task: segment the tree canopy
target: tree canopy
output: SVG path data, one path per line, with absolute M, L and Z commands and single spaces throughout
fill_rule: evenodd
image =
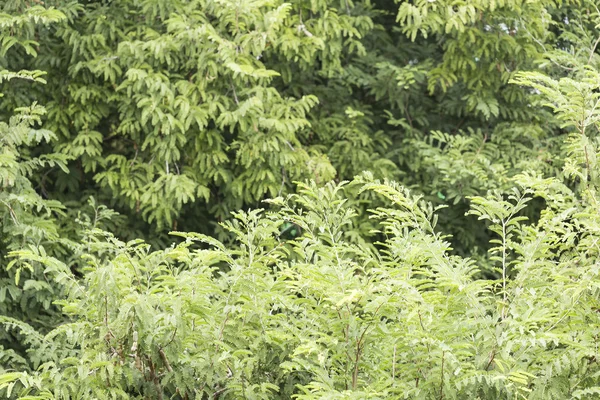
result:
M 293 0 L 12 0 L 0 6 L 0 327 L 0 396 L 18 399 L 142 398 L 203 399 L 315 399 L 462 398 L 587 399 L 599 397 L 598 375 L 600 217 L 598 213 L 600 100 L 600 10 L 593 0 L 396 0 Z

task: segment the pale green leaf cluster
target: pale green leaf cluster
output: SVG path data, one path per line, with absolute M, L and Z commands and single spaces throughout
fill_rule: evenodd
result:
M 176 232 L 185 241 L 164 250 L 152 251 L 143 241 L 121 242 L 109 234 L 98 232 L 88 238 L 85 278 L 68 286 L 68 295 L 60 304 L 72 320 L 41 336 L 22 323 L 5 318 L 2 325 L 21 329 L 40 368 L 26 374 L 4 373 L 4 387 L 17 396 L 52 396 L 56 398 L 206 397 L 271 399 L 276 398 L 501 398 L 556 399 L 589 396 L 600 370 L 597 365 L 598 295 L 597 234 L 598 218 L 592 214 L 574 221 L 573 192 L 555 180 L 523 175 L 512 184 L 522 188 L 504 196 L 473 198 L 473 213 L 492 222 L 490 229 L 498 239 L 492 253 L 503 276 L 498 282 L 478 279 L 476 262 L 450 254 L 450 245 L 435 229 L 438 210 L 395 183 L 377 181 L 366 175 L 354 182 L 366 191 L 383 197 L 388 205 L 371 212 L 385 238 L 375 249 L 344 240 L 344 232 L 359 212 L 343 198 L 343 185 L 301 185 L 299 194 L 270 201 L 272 211 L 255 210 L 238 214 L 223 227 L 235 236 L 237 245 L 233 249 L 205 235 Z M 537 224 L 517 215 L 533 196 L 543 196 L 548 203 Z M 27 263 L 39 263 L 56 272 L 52 276 L 57 283 L 65 284 L 58 265 L 50 258 L 24 251 L 12 254 Z M 303 235 L 291 241 L 281 241 L 278 227 L 286 220 L 300 226 Z

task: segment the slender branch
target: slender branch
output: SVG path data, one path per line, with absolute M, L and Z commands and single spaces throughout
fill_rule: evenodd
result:
M 19 222 L 13 209 L 8 202 L 2 200 L 1 202 L 6 205 L 6 207 L 9 209 L 9 213 L 13 222 L 15 225 L 19 225 Z
M 233 92 L 234 98 L 236 105 L 239 105 L 239 101 L 237 95 L 235 87 L 233 83 L 233 81 L 231 81 L 231 85 Z
M 442 352 L 441 372 L 440 389 L 440 400 L 442 400 L 444 397 L 443 389 L 444 377 L 444 366 L 445 356 L 445 352 Z
M 594 54 L 597 47 L 600 42 L 600 37 L 598 37 L 598 38 L 595 42 L 591 50 L 590 55 L 588 60 L 588 64 L 590 64 L 592 60 Z
M 170 340 L 169 341 L 169 342 L 160 348 L 164 348 L 171 344 L 173 341 L 177 331 L 177 326 L 174 330 Z
M 161 359 L 165 365 L 166 369 L 170 372 L 173 372 L 173 370 L 164 352 L 163 348 L 160 348 L 159 351 L 158 351 L 161 358 Z
M 284 167 L 281 168 L 282 175 L 282 179 L 280 188 L 278 194 L 278 196 L 280 196 L 285 186 L 286 180 L 286 172 Z
M 506 222 L 502 219 L 502 277 L 503 283 L 502 281 L 503 293 L 503 300 L 502 319 L 506 319 L 506 304 L 507 300 L 506 285 L 507 281 L 506 254 L 507 241 L 506 240 Z
M 395 344 L 393 350 L 392 370 L 392 379 L 395 380 L 396 372 L 396 358 L 397 344 Z
M 496 353 L 496 349 L 495 348 L 493 349 L 488 362 L 485 368 L 485 371 L 488 371 L 491 365 L 495 358 Z

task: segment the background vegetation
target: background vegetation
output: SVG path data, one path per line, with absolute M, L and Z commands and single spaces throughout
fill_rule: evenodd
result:
M 599 397 L 600 217 L 598 213 L 600 98 L 600 12 L 594 1 L 448 0 L 385 1 L 171 0 L 13 0 L 0 6 L 0 320 L 0 396 L 24 399 L 136 398 L 209 399 L 310 399 L 465 398 L 587 399 Z

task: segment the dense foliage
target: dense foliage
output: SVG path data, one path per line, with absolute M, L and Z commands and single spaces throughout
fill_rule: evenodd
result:
M 589 399 L 599 397 L 600 273 L 599 157 L 600 97 L 600 11 L 592 0 L 363 1 L 193 0 L 13 0 L 0 5 L 0 304 L 0 396 L 13 399 L 148 398 L 314 399 L 465 398 Z
M 46 1 L 44 7 L 17 0 L 5 4 L 6 13 L 3 66 L 12 71 L 37 69 L 45 72 L 46 85 L 31 85 L 28 81 L 2 86 L 6 96 L 0 110 L 8 117 L 16 107 L 26 107 L 36 100 L 49 110 L 43 126 L 58 135 L 50 150 L 71 157 L 67 174 L 57 168 L 47 173 L 42 186 L 56 200 L 82 203 L 82 193 L 90 194 L 129 217 L 121 235 L 159 237 L 172 228 L 215 233 L 215 222 L 222 221 L 237 209 L 260 206 L 261 200 L 288 192 L 295 182 L 309 178 L 321 182 L 348 179 L 365 170 L 400 181 L 438 202 L 456 203 L 446 214 L 443 226 L 459 236 L 467 253 L 475 240 L 468 227 L 449 222 L 462 216 L 468 207 L 464 197 L 499 187 L 506 188 L 506 177 L 530 168 L 552 174 L 561 168 L 535 157 L 552 145 L 557 129 L 546 111 L 532 105 L 528 89 L 508 84 L 518 71 L 536 68 L 540 60 L 594 22 L 593 8 L 560 1 L 478 1 L 452 6 L 450 1 L 385 3 L 317 0 L 309 2 L 176 0 Z M 63 21 L 35 29 L 36 19 L 52 17 Z M 564 19 L 578 20 L 578 26 L 565 25 Z

